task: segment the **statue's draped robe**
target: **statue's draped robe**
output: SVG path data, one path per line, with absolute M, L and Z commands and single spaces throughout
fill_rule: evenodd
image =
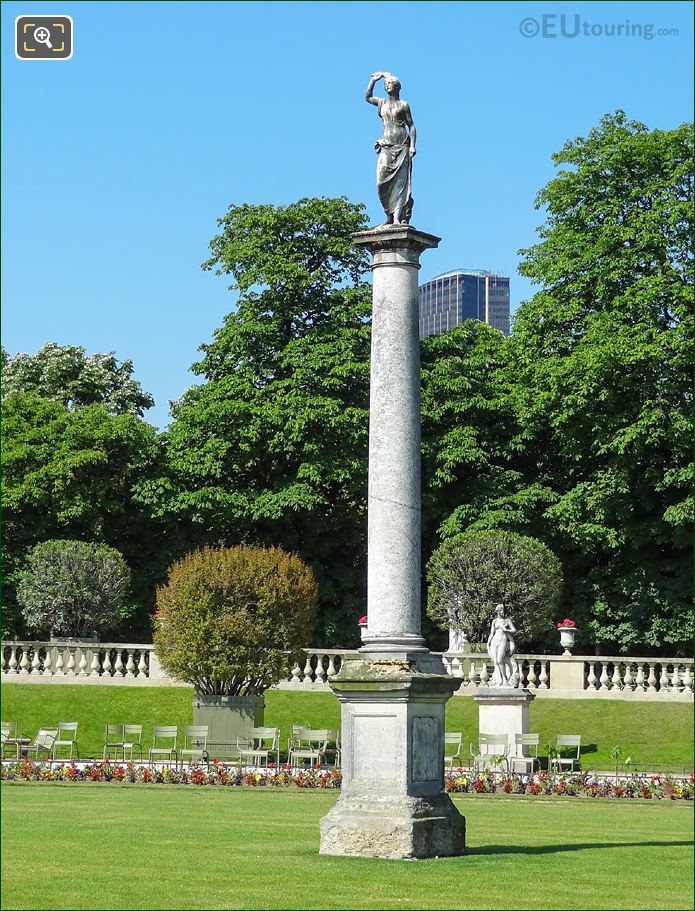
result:
M 375 144 L 375 148 L 378 153 L 377 166 L 377 185 L 379 198 L 387 215 L 392 215 L 400 209 L 401 220 L 409 221 L 413 209 L 412 188 L 412 160 L 410 154 L 410 140 L 407 136 L 405 142 L 400 144 L 386 142 L 382 137 Z M 378 110 L 381 117 L 381 109 L 385 99 L 379 99 Z

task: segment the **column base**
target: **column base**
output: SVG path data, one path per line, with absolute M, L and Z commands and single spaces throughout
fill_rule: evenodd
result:
M 443 673 L 441 660 L 426 652 L 413 660 L 389 659 L 367 660 L 362 656 L 344 659 L 340 672 L 329 682 L 341 703 L 342 727 L 343 784 L 339 801 L 321 822 L 320 853 L 343 855 L 409 859 L 459 855 L 465 852 L 465 822 L 444 789 L 444 756 L 445 704 L 459 683 Z
M 419 859 L 461 855 L 465 853 L 465 818 L 460 814 L 447 794 L 442 793 L 431 797 L 404 797 L 354 796 L 342 797 L 334 807 L 320 822 L 320 853 L 330 855 L 364 856 L 392 859 Z

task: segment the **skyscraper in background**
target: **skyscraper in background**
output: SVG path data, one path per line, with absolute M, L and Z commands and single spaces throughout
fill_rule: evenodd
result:
M 460 324 L 467 319 L 473 318 L 484 322 L 508 335 L 510 314 L 510 279 L 484 270 L 457 269 L 437 276 L 419 287 L 419 326 L 421 339 L 433 334 L 440 334 Z

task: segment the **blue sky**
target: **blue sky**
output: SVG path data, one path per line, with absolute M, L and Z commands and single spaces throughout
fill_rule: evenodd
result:
M 533 291 L 516 273 L 519 248 L 532 244 L 543 215 L 533 209 L 534 194 L 554 174 L 550 155 L 569 138 L 585 134 L 603 114 L 619 108 L 653 128 L 672 128 L 692 117 L 693 6 L 688 2 L 543 3 L 529 2 L 195 2 L 40 2 L 2 4 L 3 246 L 3 343 L 10 352 L 34 351 L 49 339 L 134 359 L 137 377 L 158 402 L 147 418 L 160 427 L 168 423 L 168 403 L 195 380 L 187 369 L 235 302 L 225 280 L 200 270 L 218 219 L 230 203 L 288 203 L 304 196 L 345 196 L 366 203 L 374 224 L 382 220 L 374 185 L 374 141 L 380 134 L 377 112 L 362 99 L 371 71 L 388 70 L 399 75 L 419 133 L 414 167 L 415 226 L 443 237 L 441 247 L 423 257 L 422 279 L 460 265 L 497 270 L 512 277 L 512 308 Z M 75 51 L 70 61 L 23 62 L 14 58 L 14 18 L 28 14 L 71 14 L 75 30 Z M 679 31 L 655 37 L 591 35 L 617 24 Z M 563 13 L 570 34 L 578 15 L 582 34 L 573 38 L 559 35 Z M 543 14 L 547 36 L 524 37 L 520 29 L 543 28 Z

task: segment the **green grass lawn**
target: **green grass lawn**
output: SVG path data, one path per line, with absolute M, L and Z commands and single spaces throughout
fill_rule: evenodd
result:
M 690 704 L 593 700 L 555 700 L 538 697 L 531 705 L 531 730 L 540 733 L 541 750 L 560 733 L 582 734 L 584 767 L 610 763 L 610 752 L 617 743 L 623 748 L 623 757 L 632 756 L 642 769 L 660 766 L 693 766 L 693 708 Z M 176 724 L 181 732 L 192 720 L 192 689 L 172 687 L 162 688 L 114 686 L 12 684 L 1 685 L 2 720 L 17 721 L 22 732 L 33 736 L 41 726 L 51 726 L 61 720 L 79 722 L 79 746 L 84 755 L 101 756 L 105 723 L 142 723 L 145 749 L 149 749 L 149 732 L 153 724 Z M 266 695 L 265 723 L 281 727 L 281 746 L 285 749 L 291 723 L 305 723 L 322 728 L 338 728 L 340 722 L 339 703 L 332 693 L 297 693 L 290 691 L 269 691 Z M 477 734 L 477 706 L 470 697 L 454 697 L 447 703 L 447 730 L 464 732 L 464 752 Z
M 385 909 L 410 908 L 493 909 L 677 909 L 693 907 L 692 803 L 548 798 L 460 797 L 455 802 L 467 819 L 468 856 L 415 862 L 319 856 L 319 822 L 337 797 L 327 792 L 267 791 L 167 786 L 4 783 L 2 787 L 2 909 L 207 909 L 220 908 Z

